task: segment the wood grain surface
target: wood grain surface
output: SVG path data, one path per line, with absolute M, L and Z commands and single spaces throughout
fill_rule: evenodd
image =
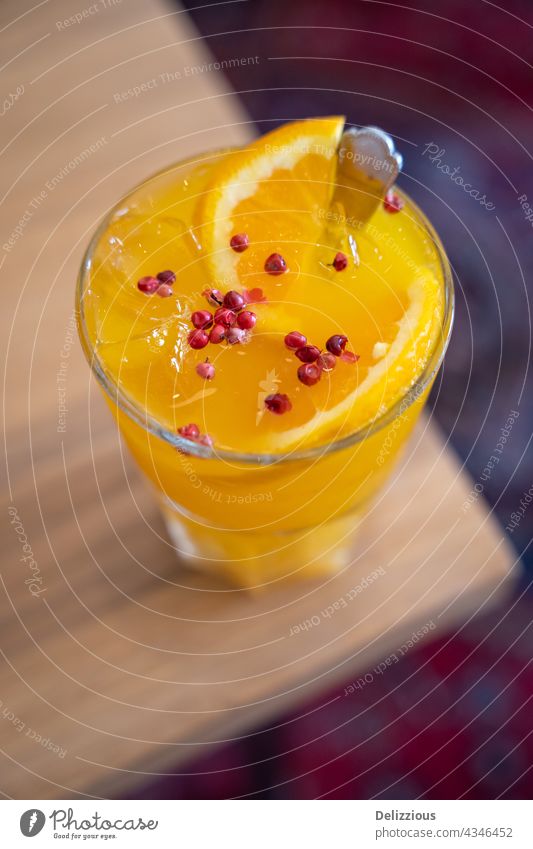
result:
M 253 597 L 180 570 L 149 490 L 125 452 L 75 339 L 72 316 L 74 283 L 82 252 L 99 218 L 131 185 L 177 158 L 248 139 L 254 129 L 222 75 L 208 66 L 213 60 L 185 14 L 159 2 L 128 0 L 95 4 L 97 11 L 65 24 L 78 9 L 65 0 L 36 4 L 3 0 L 1 14 L 4 93 L 24 89 L 1 118 L 2 138 L 1 272 L 3 281 L 2 340 L 5 368 L 5 444 L 7 473 L 2 523 L 0 701 L 1 792 L 16 799 L 119 795 L 158 771 L 174 771 L 204 748 L 237 736 L 335 682 L 346 681 L 393 651 L 424 624 L 432 635 L 450 624 L 459 625 L 508 591 L 514 557 L 480 497 L 464 508 L 473 484 L 427 418 L 415 434 L 401 468 L 361 527 L 352 567 L 326 582 L 292 585 Z

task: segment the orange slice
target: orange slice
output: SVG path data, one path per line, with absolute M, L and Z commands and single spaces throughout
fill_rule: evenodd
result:
M 219 288 L 250 288 L 264 284 L 264 264 L 268 255 L 276 251 L 283 256 L 291 273 L 299 272 L 307 251 L 316 241 L 323 228 L 323 217 L 330 205 L 334 187 L 337 150 L 346 120 L 342 117 L 327 117 L 287 124 L 255 141 L 244 149 L 229 153 L 215 170 L 212 181 L 198 209 L 201 242 L 206 252 L 210 276 Z M 230 238 L 237 233 L 247 233 L 250 245 L 246 251 L 238 254 L 230 248 Z
M 441 284 L 431 271 L 425 270 L 419 273 L 408 290 L 409 305 L 397 326 L 397 332 L 385 355 L 369 368 L 365 377 L 354 391 L 326 410 L 317 409 L 315 414 L 304 424 L 275 434 L 268 446 L 268 450 L 287 451 L 312 442 L 316 443 L 348 433 L 358 426 L 371 423 L 409 390 L 431 356 L 431 352 L 438 339 L 439 327 L 442 323 L 443 297 Z

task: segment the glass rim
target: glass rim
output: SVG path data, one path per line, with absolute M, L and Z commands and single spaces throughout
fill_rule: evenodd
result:
M 176 169 L 201 160 L 198 156 L 180 160 L 151 174 L 134 186 L 107 212 L 98 225 L 84 254 L 78 275 L 76 290 L 76 312 L 79 336 L 84 354 L 94 375 L 107 396 L 123 412 L 144 430 L 192 456 L 232 461 L 254 465 L 265 465 L 311 459 L 347 448 L 370 437 L 394 421 L 399 414 L 405 412 L 424 392 L 440 367 L 449 344 L 454 316 L 454 291 L 451 267 L 443 245 L 433 226 L 425 214 L 405 191 L 401 190 L 436 249 L 444 284 L 444 309 L 441 328 L 426 364 L 408 390 L 403 394 L 380 415 L 338 439 L 313 445 L 308 448 L 276 453 L 241 452 L 204 446 L 182 437 L 161 424 L 136 402 L 132 400 L 106 372 L 98 357 L 88 334 L 85 320 L 83 296 L 85 283 L 92 264 L 92 259 L 96 246 L 116 212 L 120 210 L 125 200 L 147 183 Z M 220 154 L 222 150 L 206 151 L 206 157 Z

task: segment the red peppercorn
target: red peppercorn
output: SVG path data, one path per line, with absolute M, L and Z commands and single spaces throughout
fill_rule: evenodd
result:
M 320 356 L 320 349 L 313 345 L 304 345 L 296 350 L 295 353 L 297 358 L 304 363 L 312 363 L 316 361 Z
M 198 426 L 195 424 L 189 424 L 178 428 L 178 433 L 185 438 L 195 440 L 199 437 L 200 433 Z
M 245 340 L 246 336 L 246 331 L 240 328 L 236 327 L 231 327 L 226 333 L 226 338 L 229 344 L 236 344 L 241 343 Z
M 230 241 L 230 245 L 233 250 L 239 253 L 244 251 L 248 248 L 249 244 L 249 239 L 247 233 L 242 233 L 233 235 Z
M 321 354 L 316 363 L 319 368 L 323 371 L 329 372 L 335 368 L 336 364 L 336 357 L 330 352 L 326 351 Z
M 265 260 L 264 269 L 269 274 L 276 276 L 283 274 L 287 271 L 287 266 L 283 257 L 278 253 L 273 253 Z
M 188 341 L 191 348 L 196 349 L 201 349 L 205 347 L 209 342 L 209 338 L 207 334 L 204 330 L 200 329 L 195 329 L 190 332 L 188 336 Z
M 210 305 L 216 307 L 221 306 L 223 301 L 223 297 L 222 293 L 218 290 L 214 289 L 205 289 L 202 293 L 207 300 Z
M 321 369 L 315 363 L 307 363 L 300 366 L 297 371 L 298 378 L 305 386 L 311 386 L 315 384 L 320 380 L 321 374 Z
M 297 331 L 292 331 L 286 335 L 284 341 L 287 348 L 294 351 L 306 345 L 307 339 L 304 335 Z
M 236 313 L 231 310 L 224 307 L 221 307 L 216 310 L 214 317 L 216 323 L 221 324 L 227 327 L 233 326 L 236 322 L 237 318 Z
M 246 290 L 243 291 L 243 296 L 247 304 L 265 302 L 267 299 L 263 292 L 262 288 L 252 288 L 250 291 Z
M 240 312 L 237 318 L 237 323 L 240 328 L 246 330 L 252 329 L 255 325 L 257 320 L 256 314 L 248 310 L 244 310 Z
M 384 208 L 387 212 L 392 213 L 396 213 L 400 211 L 403 207 L 404 203 L 400 196 L 392 190 L 389 190 L 386 194 L 383 202 Z
M 342 252 L 338 252 L 335 256 L 332 264 L 336 271 L 338 272 L 343 270 L 347 268 L 348 263 L 348 259 L 346 255 Z
M 195 328 L 202 329 L 210 327 L 213 323 L 213 316 L 209 311 L 205 310 L 198 310 L 193 312 L 191 316 L 191 321 Z
M 289 398 L 286 394 L 276 393 L 270 395 L 265 398 L 265 407 L 271 412 L 277 415 L 280 415 L 290 411 L 292 408 L 292 404 Z
M 242 295 L 238 291 L 230 290 L 224 297 L 223 303 L 226 308 L 231 310 L 238 311 L 242 309 L 245 305 L 245 301 Z
M 175 273 L 171 270 L 165 270 L 157 274 L 157 278 L 161 284 L 167 284 L 170 286 L 175 282 L 176 278 Z
M 217 344 L 221 342 L 225 338 L 226 328 L 221 324 L 215 324 L 211 331 L 209 335 L 209 341 L 212 343 Z
M 196 366 L 196 371 L 199 376 L 206 380 L 210 380 L 214 378 L 215 374 L 215 368 L 206 358 L 206 362 L 200 363 Z
M 337 334 L 332 336 L 327 340 L 326 345 L 327 350 L 331 353 L 338 357 L 342 354 L 346 345 L 348 341 L 347 336 Z
M 156 278 L 150 276 L 146 276 L 139 279 L 137 283 L 137 286 L 140 291 L 146 294 L 152 294 L 158 290 L 160 283 Z

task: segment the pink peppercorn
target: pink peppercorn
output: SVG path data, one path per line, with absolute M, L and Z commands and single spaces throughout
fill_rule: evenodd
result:
M 207 359 L 204 363 L 199 363 L 196 367 L 196 371 L 199 376 L 206 380 L 210 380 L 214 378 L 215 374 L 215 367 Z
M 175 273 L 171 270 L 165 270 L 157 274 L 157 278 L 161 284 L 167 284 L 170 286 L 175 282 L 176 278 Z
M 205 310 L 198 310 L 193 312 L 191 316 L 191 321 L 195 328 L 199 329 L 203 329 L 209 327 L 213 324 L 213 316 L 209 311 Z
M 396 213 L 400 211 L 404 207 L 404 203 L 400 196 L 392 190 L 389 190 L 386 194 L 383 202 L 384 208 L 387 212 L 392 213 Z
M 200 329 L 195 329 L 190 332 L 188 336 L 188 341 L 191 348 L 196 349 L 201 349 L 205 347 L 209 342 L 209 338 L 207 334 L 204 330 Z
M 336 364 L 336 357 L 330 352 L 327 351 L 322 353 L 316 362 L 317 366 L 323 371 L 329 372 L 335 368 Z
M 348 340 L 346 336 L 338 334 L 335 334 L 328 339 L 326 343 L 326 347 L 328 351 L 337 357 L 339 357 L 343 352 Z
M 230 241 L 230 246 L 234 251 L 239 253 L 244 251 L 248 248 L 249 244 L 249 239 L 247 233 L 242 233 L 233 235 Z
M 296 331 L 292 331 L 286 335 L 284 341 L 287 348 L 294 351 L 305 346 L 307 342 L 307 338 L 302 334 Z
M 255 325 L 257 320 L 256 314 L 248 310 L 244 310 L 240 312 L 237 318 L 237 323 L 240 328 L 246 330 L 252 329 Z
M 320 380 L 321 374 L 321 369 L 314 363 L 305 363 L 298 368 L 297 373 L 298 378 L 304 385 L 309 386 L 315 385 Z
M 156 292 L 160 285 L 160 282 L 155 278 L 150 276 L 146 276 L 139 279 L 137 283 L 137 286 L 140 291 L 146 294 L 152 294 Z
M 287 271 L 287 266 L 283 257 L 278 253 L 273 253 L 265 260 L 264 269 L 269 274 L 276 276 L 283 274 Z
M 233 326 L 236 322 L 237 318 L 236 313 L 231 310 L 225 307 L 221 307 L 216 310 L 214 317 L 215 323 L 225 325 L 223 326 L 229 327 Z
M 242 295 L 236 291 L 232 290 L 227 292 L 224 298 L 223 303 L 226 308 L 234 311 L 238 311 L 242 309 L 245 305 L 245 301 Z
M 215 324 L 211 331 L 209 335 L 209 341 L 214 344 L 219 344 L 225 337 L 226 332 L 226 328 L 221 324 Z
M 304 345 L 296 350 L 295 353 L 296 357 L 303 363 L 312 363 L 316 361 L 319 357 L 321 352 L 319 348 L 313 345 Z
M 348 259 L 346 255 L 342 252 L 338 252 L 335 256 L 332 264 L 336 271 L 338 272 L 343 270 L 347 268 L 348 263 Z
M 241 343 L 245 340 L 246 336 L 246 331 L 237 327 L 230 327 L 226 333 L 226 338 L 229 344 L 236 344 Z
M 265 399 L 265 407 L 271 412 L 277 415 L 280 415 L 290 411 L 292 408 L 292 404 L 289 398 L 286 394 L 278 393 L 269 395 Z
M 199 427 L 195 424 L 191 424 L 193 423 L 178 428 L 178 433 L 185 438 L 194 440 L 198 438 L 200 434 Z
M 223 300 L 223 295 L 219 290 L 215 289 L 205 289 L 202 293 L 207 300 L 210 305 L 216 307 L 221 307 Z

